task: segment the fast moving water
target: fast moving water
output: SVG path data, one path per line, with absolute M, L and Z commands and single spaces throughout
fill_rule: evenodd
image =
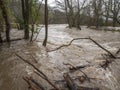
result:
M 44 29 L 42 29 L 35 43 L 30 43 L 27 41 L 22 40 L 20 41 L 16 41 L 11 43 L 10 48 L 8 45 L 4 44 L 0 47 L 0 90 L 28 90 L 28 86 L 21 77 L 26 76 L 31 76 L 42 83 L 43 85 L 44 86 L 49 87 L 49 85 L 37 76 L 34 73 L 34 69 L 30 67 L 30 66 L 26 64 L 17 57 L 16 57 L 14 53 L 17 53 L 34 64 L 35 65 L 41 70 L 52 80 L 62 80 L 63 78 L 63 73 L 67 72 L 68 70 L 68 66 L 66 66 L 62 63 L 70 63 L 75 66 L 85 65 L 89 65 L 91 66 L 84 69 L 83 70 L 88 76 L 92 78 L 96 78 L 94 81 L 93 79 L 91 83 L 86 82 L 80 85 L 94 87 L 99 87 L 103 90 L 120 90 L 120 60 L 117 59 L 115 62 L 111 63 L 109 67 L 105 70 L 98 65 L 104 61 L 104 60 L 101 54 L 105 54 L 107 52 L 105 52 L 90 41 L 88 40 L 79 40 L 75 41 L 68 47 L 64 47 L 56 51 L 52 52 L 46 52 L 46 48 L 42 47 L 42 42 L 44 38 Z M 120 32 L 102 31 L 96 30 L 92 30 L 85 27 L 82 27 L 82 31 L 74 29 L 75 28 L 71 29 L 66 28 L 66 25 L 50 25 L 49 28 L 49 33 L 48 44 L 47 49 L 52 50 L 59 46 L 60 46 L 64 44 L 68 44 L 73 38 L 84 37 L 91 37 L 102 45 L 102 46 L 106 48 L 113 53 L 115 53 L 120 47 Z M 23 36 L 23 32 L 21 31 L 12 30 L 12 35 L 10 35 L 14 38 L 21 37 Z M 71 76 L 79 76 L 83 74 L 79 72 L 74 72 L 76 73 L 71 74 Z M 36 61 L 32 58 L 35 57 Z

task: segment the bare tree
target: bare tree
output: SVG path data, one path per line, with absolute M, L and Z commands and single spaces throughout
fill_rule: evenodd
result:
M 93 15 L 92 6 L 92 2 L 89 2 L 87 5 L 87 7 L 85 9 L 86 12 L 85 13 L 87 16 L 87 27 L 90 27 L 93 23 Z
M 110 15 L 111 3 L 111 1 L 109 0 L 104 0 L 105 9 L 104 13 L 105 13 L 104 17 L 105 15 L 105 24 L 107 27 L 109 19 Z
M 80 17 L 81 12 L 84 7 L 85 4 L 87 0 L 84 0 L 84 1 L 80 3 L 80 0 L 77 0 L 77 12 L 75 18 L 76 16 L 76 27 L 81 30 L 80 23 L 81 18 Z M 81 5 L 80 6 L 80 4 L 81 4 Z
M 67 14 L 69 20 L 69 24 L 68 22 L 70 28 L 73 27 L 75 27 L 75 20 L 74 13 L 73 9 L 74 11 L 73 5 L 73 1 L 71 0 L 66 0 L 68 11 L 66 14 Z
M 61 8 L 65 11 L 67 20 L 69 27 L 69 28 L 74 27 L 79 28 L 77 29 L 81 29 L 80 25 L 81 19 L 80 17 L 82 13 L 83 8 L 84 10 L 85 4 L 87 1 L 88 0 L 82 0 L 84 1 L 78 0 L 63 0 L 65 1 L 60 0 L 56 0 L 57 5 L 61 10 Z
M 23 29 L 23 22 L 22 13 L 20 12 L 22 12 L 21 8 L 22 10 L 21 5 L 21 0 L 10 0 L 9 2 L 9 6 L 12 12 L 13 16 L 15 20 L 14 22 L 15 22 L 18 29 L 18 30 Z
M 45 0 L 45 38 L 43 42 L 43 46 L 46 46 L 47 44 L 48 32 L 48 7 L 47 0 Z
M 110 0 L 111 2 L 111 11 L 112 15 L 110 16 L 113 20 L 113 27 L 115 27 L 117 22 L 118 24 L 120 21 L 119 22 L 120 12 L 120 0 Z
M 0 6 L 1 12 L 5 22 L 6 28 L 6 38 L 7 42 L 10 42 L 10 23 L 8 18 L 8 14 L 6 8 L 6 6 L 3 0 L 0 0 Z
M 2 32 L 1 27 L 2 27 L 0 22 L 0 43 L 4 42 L 3 41 L 1 34 L 1 30 Z
M 31 28 L 31 33 L 30 42 L 34 41 L 33 40 L 35 29 L 35 25 L 36 27 L 39 20 L 40 16 L 40 11 L 43 0 L 42 1 L 38 3 L 39 0 L 30 0 L 30 18 L 31 16 L 30 20 Z
M 118 16 L 118 18 L 116 20 L 119 25 L 120 23 L 120 16 Z
M 98 28 L 100 23 L 100 19 L 102 15 L 103 11 L 102 13 L 102 8 L 103 0 L 92 0 L 92 6 L 94 15 L 94 19 L 96 28 Z
M 3 22 L 2 18 L 1 13 L 0 11 L 0 43 L 4 42 L 3 41 L 1 34 L 1 33 L 3 30 L 3 25 L 2 20 Z

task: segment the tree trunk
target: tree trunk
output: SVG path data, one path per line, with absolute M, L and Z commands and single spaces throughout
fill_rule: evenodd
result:
M 25 22 L 27 23 L 24 25 L 26 25 L 25 30 L 25 37 L 24 35 L 25 39 L 29 39 L 29 0 L 25 0 L 26 7 L 25 11 L 26 9 L 25 13 L 26 12 L 25 16 L 26 16 Z
M 99 20 L 97 16 L 96 21 L 96 28 L 100 27 L 99 26 Z
M 69 14 L 67 16 L 69 21 L 68 24 L 69 24 L 69 28 L 75 27 L 75 20 L 73 8 L 72 4 L 72 0 L 70 1 L 71 0 L 66 0 L 66 7 L 67 5 L 66 10 L 68 6 L 68 10 L 69 9 L 67 14 Z
M 3 32 L 2 28 L 3 30 L 2 23 L 0 21 L 0 42 L 1 44 L 3 42 L 1 34 L 2 30 Z
M 106 16 L 105 25 L 108 26 L 108 22 L 110 14 L 109 16 L 109 14 L 111 7 L 111 0 L 110 0 L 105 3 L 106 11 Z
M 6 38 L 7 42 L 10 42 L 10 23 L 8 19 L 8 14 L 3 0 L 0 0 L 0 6 L 2 13 L 2 15 L 4 19 L 6 27 Z
M 2 43 L 3 42 L 1 34 L 1 31 L 0 33 L 0 43 Z
M 106 17 L 105 24 L 107 27 L 108 25 L 108 17 Z
M 22 10 L 22 14 L 24 22 L 24 37 L 25 39 L 29 39 L 29 0 L 21 0 Z
M 76 17 L 76 29 L 77 27 L 80 31 L 81 30 L 80 23 L 80 7 L 79 0 L 77 0 L 78 4 L 78 9 Z
M 32 31 L 30 41 L 31 43 L 33 41 L 34 31 L 34 24 L 32 24 L 32 26 L 31 33 Z
M 68 1 L 64 0 L 65 6 L 66 17 L 67 19 L 68 25 L 70 25 L 69 17 L 67 7 L 67 2 Z
M 120 24 L 120 20 L 116 18 L 116 22 L 119 24 Z
M 116 19 L 117 18 L 113 17 L 113 27 L 117 26 L 116 25 Z
M 43 46 L 46 46 L 47 44 L 48 32 L 48 11 L 47 0 L 45 0 L 45 38 L 43 44 Z

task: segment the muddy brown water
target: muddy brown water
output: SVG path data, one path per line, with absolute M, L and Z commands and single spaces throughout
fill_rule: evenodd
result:
M 64 47 L 56 51 L 52 52 L 46 52 L 46 48 L 42 47 L 42 42 L 44 38 L 44 28 L 43 28 L 40 33 L 38 39 L 37 37 L 37 41 L 33 43 L 29 43 L 29 42 L 24 40 L 12 42 L 10 46 L 6 44 L 1 45 L 0 48 L 0 90 L 28 90 L 28 86 L 24 80 L 21 78 L 24 76 L 31 76 L 37 80 L 37 81 L 41 82 L 44 87 L 48 90 L 51 88 L 49 84 L 34 74 L 34 69 L 30 66 L 25 63 L 15 56 L 15 52 L 31 62 L 35 65 L 48 76 L 50 80 L 54 82 L 54 80 L 63 80 L 63 73 L 65 73 L 69 71 L 69 66 L 66 66 L 62 63 L 70 63 L 75 66 L 86 65 L 91 65 L 83 70 L 88 76 L 92 78 L 96 78 L 95 80 L 91 80 L 91 83 L 87 82 L 87 81 L 82 84 L 81 83 L 78 85 L 85 86 L 94 87 L 98 87 L 102 90 L 120 90 L 120 59 L 115 59 L 117 60 L 109 65 L 109 66 L 110 67 L 105 70 L 98 65 L 104 60 L 101 54 L 105 54 L 106 52 L 101 49 L 89 40 L 77 40 L 72 43 L 73 44 L 68 47 Z M 64 44 L 68 44 L 73 38 L 84 37 L 91 37 L 98 42 L 104 47 L 110 51 L 114 54 L 120 47 L 120 32 L 113 32 L 109 31 L 95 30 L 89 29 L 84 26 L 83 26 L 81 31 L 74 28 L 70 29 L 66 28 L 66 25 L 50 25 L 49 28 L 48 42 L 47 49 L 51 50 L 55 48 Z M 12 38 L 23 37 L 23 31 L 12 30 L 11 32 L 11 36 Z M 81 72 L 77 71 L 73 73 L 72 72 L 71 77 L 81 76 L 82 74 Z M 33 60 L 32 55 L 37 61 L 37 63 Z M 60 87 L 64 85 L 56 85 Z

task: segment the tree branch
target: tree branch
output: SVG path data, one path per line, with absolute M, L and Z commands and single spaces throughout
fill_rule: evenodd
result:
M 52 50 L 48 50 L 48 52 L 56 51 L 64 47 L 67 47 L 71 45 L 73 41 L 81 39 L 90 39 L 88 38 L 74 38 L 76 39 L 72 39 L 68 44 L 64 45 L 62 45 L 58 47 L 57 48 Z
M 64 45 L 62 45 L 58 47 L 57 48 L 52 50 L 48 50 L 48 52 L 50 52 L 58 50 L 64 47 L 67 47 L 71 45 L 73 41 L 82 39 L 86 39 L 90 40 L 99 47 L 109 54 L 111 57 L 116 59 L 115 55 L 113 55 L 110 51 L 106 49 L 101 45 L 90 37 L 88 38 L 75 38 L 71 40 L 68 44 Z
M 16 53 L 14 54 L 21 59 L 23 61 L 31 66 L 38 72 L 40 73 L 38 73 L 41 77 L 42 78 L 45 80 L 52 86 L 57 90 L 60 90 L 53 84 L 52 83 L 45 74 L 41 71 L 34 65 L 28 61 L 26 60 Z

